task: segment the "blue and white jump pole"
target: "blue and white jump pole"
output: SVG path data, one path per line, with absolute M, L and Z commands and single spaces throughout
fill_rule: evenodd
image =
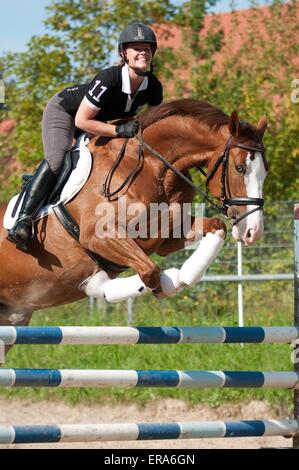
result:
M 294 216 L 295 228 L 294 301 L 294 327 L 197 327 L 146 327 L 142 328 L 112 327 L 32 327 L 0 327 L 0 342 L 8 345 L 17 344 L 149 344 L 208 343 L 287 343 L 296 342 L 298 347 L 294 352 L 294 371 L 284 372 L 236 371 L 167 371 L 134 370 L 130 371 L 116 370 L 70 370 L 48 369 L 0 369 L 0 386 L 7 387 L 29 386 L 48 387 L 94 386 L 145 387 L 203 387 L 214 388 L 225 387 L 284 388 L 294 389 L 294 420 L 272 420 L 225 422 L 221 421 L 181 423 L 130 423 L 64 425 L 0 426 L 0 444 L 49 442 L 64 442 L 167 439 L 182 439 L 216 437 L 282 436 L 293 437 L 293 448 L 299 449 L 299 359 L 298 333 L 299 329 L 299 204 L 296 203 Z

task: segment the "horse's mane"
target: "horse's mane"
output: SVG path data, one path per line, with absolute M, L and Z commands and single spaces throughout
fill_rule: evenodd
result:
M 212 131 L 218 131 L 223 126 L 228 123 L 229 117 L 224 112 L 217 108 L 206 102 L 193 99 L 181 99 L 179 100 L 167 102 L 143 112 L 138 116 L 138 120 L 142 129 L 143 129 L 167 117 L 174 115 L 185 116 L 189 115 L 206 124 Z

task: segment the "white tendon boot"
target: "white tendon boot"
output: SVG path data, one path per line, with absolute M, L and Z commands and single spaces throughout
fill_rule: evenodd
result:
M 104 271 L 100 271 L 95 274 L 88 279 L 86 281 L 87 285 L 86 283 L 85 291 L 86 295 L 90 297 L 94 297 L 103 299 L 105 298 L 104 291 L 104 287 L 107 282 L 111 282 L 111 280 L 107 273 Z
M 184 288 L 181 284 L 179 280 L 179 269 L 173 268 L 169 268 L 161 273 L 160 281 L 161 285 L 161 288 L 166 297 L 174 296 Z
M 203 276 L 208 268 L 217 256 L 223 246 L 224 242 L 223 238 L 213 233 L 209 233 L 204 237 L 203 237 L 198 248 L 195 251 L 186 261 L 182 266 L 179 272 L 179 282 L 184 286 L 190 286 L 194 284 L 200 280 Z
M 180 270 L 174 268 L 170 268 L 162 272 L 160 279 L 161 287 L 164 297 L 174 296 L 186 286 L 190 286 L 199 281 L 202 277 L 207 269 L 217 256 L 224 243 L 224 239 L 215 234 L 209 233 L 202 240 L 199 246 L 192 255 L 183 265 Z M 109 302 L 114 303 L 126 300 L 131 297 L 136 297 L 151 292 L 151 289 L 146 286 L 138 275 L 131 276 L 124 278 L 110 279 L 106 272 L 100 271 L 87 280 L 85 290 L 87 296 L 105 299 Z
M 152 290 L 144 284 L 138 275 L 134 275 L 126 278 L 119 278 L 108 281 L 103 285 L 102 290 L 107 301 L 113 303 L 125 300 L 131 297 L 135 297 L 149 293 Z M 160 279 L 162 290 L 166 297 L 175 295 L 184 288 L 179 284 L 179 269 L 171 268 L 162 272 Z
M 103 288 L 105 297 L 108 302 L 115 303 L 121 301 L 126 300 L 131 297 L 134 297 L 142 295 L 146 293 L 151 292 L 151 289 L 146 286 L 142 281 L 138 274 L 130 277 L 113 279 L 108 282 L 106 282 Z
M 122 301 L 132 297 L 144 294 L 151 291 L 140 279 L 139 275 L 136 275 L 124 278 L 111 279 L 105 271 L 100 271 L 94 275 L 88 280 L 85 288 L 85 292 L 87 296 L 105 299 L 109 302 L 113 303 Z
M 152 291 L 144 284 L 138 275 L 136 275 L 125 278 L 110 279 L 106 272 L 102 271 L 92 276 L 87 282 L 85 290 L 87 296 L 105 299 L 109 302 L 114 303 L 126 300 L 131 297 L 136 297 Z M 175 295 L 184 288 L 179 284 L 179 269 L 171 268 L 161 273 L 161 288 L 166 297 Z

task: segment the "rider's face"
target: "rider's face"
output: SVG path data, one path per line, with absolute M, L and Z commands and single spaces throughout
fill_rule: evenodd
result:
M 125 56 L 128 62 L 129 66 L 130 66 L 144 72 L 146 71 L 150 64 L 152 59 L 152 50 L 150 44 L 146 43 L 137 43 L 139 44 L 130 43 L 126 48 L 125 52 Z

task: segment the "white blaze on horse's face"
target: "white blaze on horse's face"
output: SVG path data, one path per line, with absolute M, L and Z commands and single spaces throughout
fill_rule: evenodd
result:
M 247 197 L 258 198 L 263 198 L 263 185 L 266 175 L 266 171 L 262 155 L 260 152 L 255 152 L 253 159 L 249 152 L 246 157 L 246 172 L 244 176 L 244 181 L 247 193 Z M 239 222 L 237 225 L 233 227 L 232 233 L 234 238 L 239 241 L 243 241 L 246 246 L 254 244 L 258 240 L 260 239 L 263 233 L 263 214 L 262 210 L 257 210 Z M 248 212 L 257 207 L 253 205 L 248 205 L 245 210 Z

